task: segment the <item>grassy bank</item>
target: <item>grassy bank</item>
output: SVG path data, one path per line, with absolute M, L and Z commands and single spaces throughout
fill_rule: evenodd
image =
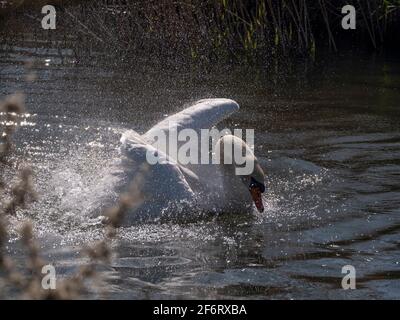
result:
M 78 59 L 90 56 L 93 51 L 100 51 L 121 61 L 142 58 L 163 63 L 166 61 L 198 63 L 205 62 L 234 62 L 264 64 L 270 64 L 285 57 L 292 59 L 297 57 L 314 59 L 321 52 L 337 52 L 361 49 L 375 51 L 396 46 L 400 24 L 400 0 L 264 0 L 183 0 L 179 1 L 165 0 L 152 1 L 142 0 L 127 1 L 117 0 L 85 1 L 56 1 L 57 11 L 57 31 L 45 31 L 40 28 L 40 2 L 21 0 L 18 7 L 4 11 L 1 28 L 3 41 L 11 38 L 22 32 L 33 32 L 37 38 L 45 38 L 49 41 L 56 39 L 64 41 L 65 46 L 72 47 Z M 341 23 L 342 17 L 341 8 L 347 4 L 352 4 L 356 9 L 357 30 L 343 30 Z

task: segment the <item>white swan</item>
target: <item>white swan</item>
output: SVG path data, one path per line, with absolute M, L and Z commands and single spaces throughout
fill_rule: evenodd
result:
M 200 129 L 209 129 L 239 109 L 239 105 L 235 101 L 227 99 L 207 99 L 199 101 L 190 107 L 161 121 L 144 134 L 140 135 L 132 130 L 126 131 L 121 137 L 121 160 L 114 170 L 113 176 L 117 177 L 114 188 L 117 194 L 123 192 L 136 175 L 140 173 L 140 169 L 146 162 L 146 156 L 148 152 L 158 155 L 159 162 L 149 166 L 141 181 L 140 190 L 146 199 L 138 207 L 131 209 L 124 224 L 130 224 L 143 219 L 158 219 L 171 214 L 198 214 L 198 212 L 237 212 L 250 211 L 254 202 L 260 213 L 264 210 L 261 193 L 265 191 L 264 178 L 264 173 L 249 146 L 241 139 L 232 135 L 225 135 L 217 141 L 215 151 L 221 153 L 221 159 L 224 159 L 224 144 L 229 143 L 233 145 L 233 149 L 238 148 L 254 161 L 254 169 L 249 175 L 241 176 L 235 175 L 236 164 L 183 165 L 171 157 L 168 146 L 158 143 L 155 138 L 162 132 L 168 136 L 172 128 L 178 131 L 190 128 L 200 133 Z

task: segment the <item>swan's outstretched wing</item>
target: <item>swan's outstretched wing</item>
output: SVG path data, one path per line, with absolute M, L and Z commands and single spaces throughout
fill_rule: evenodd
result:
M 160 136 L 158 132 L 163 131 L 168 136 L 171 129 L 176 129 L 178 132 L 184 129 L 193 129 L 198 132 L 202 129 L 210 129 L 221 121 L 226 118 L 239 109 L 239 106 L 234 100 L 218 98 L 220 99 L 206 99 L 196 102 L 193 106 L 189 107 L 178 113 L 168 117 L 160 122 L 148 131 L 141 137 L 151 144 L 155 143 L 155 137 Z
M 138 134 L 131 130 L 124 133 L 121 139 L 121 149 L 122 156 L 121 166 L 119 172 L 119 183 L 117 192 L 124 192 L 139 171 L 138 169 L 144 165 L 148 168 L 143 177 L 141 184 L 138 188 L 144 197 L 145 201 L 141 205 L 130 212 L 125 222 L 130 224 L 134 221 L 160 218 L 165 210 L 173 205 L 182 207 L 185 204 L 192 204 L 194 201 L 194 194 L 190 186 L 187 181 L 189 170 L 182 171 L 179 165 L 161 151 L 156 149 L 150 145 L 143 143 Z M 152 165 L 146 165 L 148 153 L 158 156 L 158 162 Z M 192 173 L 191 179 L 198 178 Z M 179 209 L 174 207 L 175 212 Z

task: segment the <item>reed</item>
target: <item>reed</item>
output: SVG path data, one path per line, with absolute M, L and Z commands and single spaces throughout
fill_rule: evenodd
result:
M 369 40 L 363 42 L 376 49 L 384 45 L 388 26 L 398 26 L 400 6 L 398 0 L 346 1 L 320 0 L 316 1 L 302 0 L 259 0 L 243 1 L 223 0 L 139 1 L 108 1 L 91 2 L 75 7 L 74 13 L 67 9 L 67 13 L 75 23 L 79 21 L 81 35 L 92 39 L 108 53 L 111 47 L 122 59 L 149 54 L 153 60 L 155 56 L 168 57 L 176 60 L 241 61 L 245 58 L 251 58 L 257 62 L 266 57 L 298 56 L 299 55 L 312 57 L 318 49 L 329 47 L 331 51 L 337 51 L 342 36 L 346 36 L 341 28 L 341 6 L 352 3 L 360 15 L 357 28 Z M 353 44 L 360 40 L 351 38 Z
M 138 0 L 131 1 L 115 0 L 101 0 L 97 1 L 58 1 L 58 34 L 62 34 L 64 38 L 73 39 L 69 45 L 73 46 L 77 59 L 89 56 L 95 51 L 105 52 L 119 61 L 130 61 L 148 59 L 154 61 L 159 60 L 163 63 L 167 60 L 178 62 L 213 62 L 217 61 L 228 62 L 254 61 L 259 62 L 278 60 L 283 56 L 294 57 L 301 56 L 313 58 L 321 49 L 328 48 L 333 52 L 356 46 L 368 46 L 376 50 L 388 44 L 387 38 L 392 38 L 397 31 L 400 21 L 400 4 L 399 0 L 259 0 L 160 0 L 156 1 Z M 341 29 L 341 8 L 348 4 L 354 5 L 358 14 L 357 25 L 357 34 Z M 33 1 L 26 1 L 15 13 L 26 17 L 30 9 L 34 13 Z M 32 13 L 28 18 L 35 18 Z M 37 20 L 41 15 L 35 15 Z

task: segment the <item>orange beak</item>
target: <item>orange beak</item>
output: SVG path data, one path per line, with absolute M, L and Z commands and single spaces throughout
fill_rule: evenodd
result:
M 254 186 L 250 188 L 250 192 L 253 200 L 258 211 L 261 213 L 264 211 L 264 207 L 262 199 L 262 194 L 260 190 L 261 189 L 256 186 Z

